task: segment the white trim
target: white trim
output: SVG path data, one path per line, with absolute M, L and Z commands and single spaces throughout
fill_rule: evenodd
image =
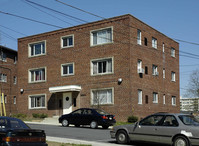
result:
M 73 91 L 81 91 L 82 87 L 81 89 L 81 86 L 77 85 L 67 85 L 65 86 L 50 87 L 49 89 L 50 93 L 64 92 Z
M 91 69 L 90 68 L 91 76 L 105 75 L 110 74 L 114 74 L 114 57 L 108 57 L 104 58 L 92 59 L 90 62 L 90 67 Z M 102 73 L 93 74 L 93 62 L 98 61 L 108 60 L 109 59 L 113 60 L 112 61 L 112 72 Z
M 29 95 L 28 97 L 28 101 L 29 105 L 28 103 L 28 109 L 32 109 L 30 110 L 34 109 L 32 110 L 37 109 L 46 109 L 47 105 L 46 94 L 32 94 L 34 95 Z M 44 96 L 45 100 L 45 107 L 37 107 L 31 108 L 31 97 L 36 97 L 37 96 Z
M 28 44 L 28 56 L 29 58 L 34 57 L 46 55 L 47 50 L 46 45 L 46 40 L 41 40 L 43 41 L 32 42 Z M 44 54 L 40 54 L 31 56 L 31 49 L 30 45 L 39 44 L 39 43 L 43 43 L 44 42 L 45 49 L 45 53 Z
M 90 97 L 91 103 L 90 101 L 91 105 L 96 105 L 98 104 L 93 104 L 93 91 L 97 91 L 106 90 L 110 90 L 111 88 L 112 92 L 112 103 L 102 104 L 99 105 L 114 105 L 114 87 L 109 87 L 105 88 L 93 89 L 90 90 L 91 99 Z
M 95 46 L 107 44 L 110 44 L 114 42 L 113 39 L 114 41 L 113 36 L 113 26 L 111 26 L 109 27 L 101 28 L 93 30 L 90 31 L 90 46 Z M 96 32 L 108 29 L 110 28 L 111 30 L 111 36 L 112 40 L 110 42 L 106 43 L 97 44 L 93 44 L 93 32 Z
M 61 36 L 61 39 L 60 37 L 61 40 L 61 49 L 74 47 L 74 34 L 69 34 L 71 35 Z M 72 40 L 73 44 L 70 46 L 63 46 L 63 38 L 67 38 L 71 37 L 72 35 Z
M 69 63 L 61 64 L 61 76 L 68 76 L 75 75 L 75 67 L 74 62 Z M 63 74 L 63 66 L 67 66 L 72 64 L 73 66 L 73 73 L 71 74 Z
M 46 82 L 47 80 L 47 67 L 41 67 L 37 68 L 32 68 L 28 70 L 28 83 L 35 83 Z M 31 71 L 38 70 L 40 69 L 45 69 L 45 80 L 33 81 L 31 81 Z

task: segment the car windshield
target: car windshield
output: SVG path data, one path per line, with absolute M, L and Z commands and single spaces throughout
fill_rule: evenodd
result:
M 182 122 L 186 125 L 192 125 L 199 126 L 199 120 L 194 117 L 195 116 L 189 115 L 180 115 L 179 117 Z
M 110 114 L 102 110 L 98 109 L 96 109 L 97 112 L 102 115 L 108 115 Z

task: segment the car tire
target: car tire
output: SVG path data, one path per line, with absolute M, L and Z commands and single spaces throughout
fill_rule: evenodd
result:
M 62 126 L 65 127 L 69 126 L 69 123 L 67 119 L 63 119 L 62 122 Z
M 116 136 L 116 140 L 118 144 L 127 144 L 129 142 L 129 138 L 126 132 L 127 131 L 121 130 L 117 132 Z
M 183 136 L 179 136 L 175 138 L 173 144 L 173 146 L 190 146 L 188 139 Z
M 103 129 L 108 129 L 109 126 L 102 126 Z
M 92 129 L 96 129 L 98 126 L 97 122 L 96 121 L 92 121 L 90 124 L 90 126 Z

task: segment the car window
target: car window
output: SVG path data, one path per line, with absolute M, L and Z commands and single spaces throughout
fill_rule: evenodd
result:
M 10 119 L 10 127 L 14 129 L 29 129 L 29 128 L 23 121 L 16 119 Z
M 83 110 L 77 110 L 72 113 L 74 114 L 82 114 L 83 112 Z
M 3 129 L 8 127 L 8 123 L 6 119 L 0 119 L 0 129 Z
M 92 111 L 90 110 L 86 110 L 86 108 L 83 112 L 83 114 L 87 115 L 91 115 L 92 113 Z
M 186 125 L 197 125 L 198 127 L 199 123 L 199 122 L 194 116 L 190 115 L 180 115 L 179 117 L 182 122 Z
M 154 115 L 149 117 L 148 117 L 144 119 L 141 121 L 140 120 L 140 125 L 144 125 L 149 126 L 159 125 L 161 120 L 163 119 L 163 116 L 161 115 Z
M 108 115 L 110 114 L 102 110 L 96 109 L 97 112 L 102 115 Z
M 171 115 L 167 116 L 166 116 L 163 123 L 163 126 L 174 126 L 174 127 L 179 125 L 175 117 Z

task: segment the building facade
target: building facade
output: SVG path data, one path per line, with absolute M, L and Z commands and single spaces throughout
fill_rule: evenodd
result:
M 0 105 L 1 103 L 0 109 L 0 113 L 2 116 L 4 112 L 3 107 L 3 101 L 5 106 L 6 111 L 6 115 L 8 116 L 14 112 L 18 111 L 17 110 L 16 102 L 17 94 L 17 51 L 11 49 L 3 46 L 0 46 L 0 76 L 1 98 Z M 3 92 L 3 97 L 2 95 Z
M 139 117 L 143 117 L 154 112 L 180 112 L 179 91 L 179 44 L 131 15 L 130 14 L 99 21 L 85 24 L 68 28 L 26 37 L 18 39 L 18 64 L 20 69 L 18 69 L 18 91 L 21 91 L 18 96 L 17 100 L 22 106 L 18 106 L 20 112 L 28 114 L 37 113 L 45 113 L 49 116 L 58 116 L 62 114 L 68 113 L 78 108 L 87 107 L 100 108 L 116 116 L 117 121 L 126 121 L 128 116 L 134 115 Z
M 199 110 L 199 98 L 180 98 L 180 108 L 182 112 L 198 112 Z

